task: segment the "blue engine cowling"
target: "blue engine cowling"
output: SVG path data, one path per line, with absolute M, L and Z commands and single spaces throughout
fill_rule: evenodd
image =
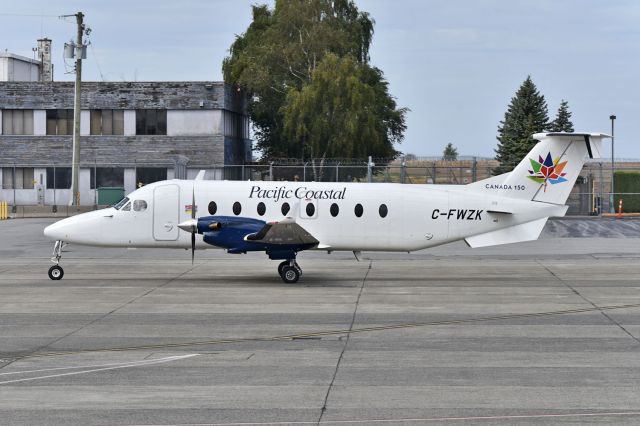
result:
M 295 245 L 271 244 L 258 241 L 244 241 L 247 235 L 258 233 L 266 225 L 265 221 L 249 218 L 229 216 L 208 216 L 198 218 L 197 227 L 197 232 L 203 235 L 203 240 L 208 244 L 224 248 L 230 253 L 238 254 L 253 251 L 265 251 L 271 259 L 295 259 L 297 252 L 310 248 L 315 244 Z

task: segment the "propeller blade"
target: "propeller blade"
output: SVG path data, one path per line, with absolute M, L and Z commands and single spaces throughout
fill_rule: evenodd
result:
M 195 234 L 193 231 L 191 234 L 191 244 L 192 248 L 191 253 L 192 261 L 192 265 L 194 264 L 195 248 Z

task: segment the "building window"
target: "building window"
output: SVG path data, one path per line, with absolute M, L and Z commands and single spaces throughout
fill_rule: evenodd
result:
M 217 204 L 213 201 L 211 201 L 208 205 L 208 211 L 210 215 L 215 215 L 217 211 Z
M 124 187 L 124 168 L 99 167 L 90 169 L 90 189 L 93 189 L 107 187 Z
M 124 110 L 115 110 L 105 109 L 103 110 L 90 110 L 90 135 L 124 135 Z
M 339 206 L 335 203 L 333 203 L 330 208 L 330 212 L 333 217 L 336 217 L 339 213 Z
M 154 182 L 165 180 L 167 179 L 167 168 L 140 167 L 136 169 L 136 176 L 137 188 Z
M 363 206 L 360 204 L 356 204 L 355 209 L 354 207 L 354 212 L 357 217 L 361 217 L 363 214 Z
M 2 168 L 2 189 L 34 189 L 34 168 Z
M 386 205 L 385 204 L 381 204 L 379 208 L 379 215 L 383 218 L 385 218 L 386 217 L 388 213 L 388 209 Z
M 46 110 L 46 135 L 72 135 L 73 131 L 73 109 L 58 109 L 56 110 Z
M 47 189 L 70 189 L 71 186 L 72 172 L 70 167 L 50 167 L 46 169 L 47 181 Z
M 263 216 L 266 212 L 266 207 L 264 203 L 262 202 L 260 202 L 257 206 L 257 213 L 261 216 Z
M 234 202 L 232 209 L 233 209 L 233 213 L 237 216 L 240 215 L 242 208 L 240 203 L 238 202 Z
M 148 109 L 140 110 L 136 110 L 136 135 L 167 135 L 167 111 L 163 109 Z
M 2 134 L 7 135 L 34 135 L 33 110 L 2 110 Z
M 282 215 L 286 216 L 290 209 L 290 207 L 289 203 L 285 202 L 284 202 L 281 207 L 281 211 Z

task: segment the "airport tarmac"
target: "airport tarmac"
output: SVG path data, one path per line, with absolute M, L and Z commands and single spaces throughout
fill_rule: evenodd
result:
M 46 275 L 52 246 L 41 233 L 52 218 L 0 221 L 0 425 L 248 424 L 475 424 L 488 425 L 539 424 L 640 424 L 640 220 L 551 220 L 539 241 L 472 250 L 460 242 L 412 254 L 365 253 L 360 263 L 349 253 L 302 253 L 298 259 L 305 273 L 298 284 L 284 284 L 276 274 L 276 263 L 262 254 L 230 255 L 219 250 L 197 251 L 194 266 L 187 251 L 103 249 L 69 246 L 61 261 L 66 273 L 62 281 L 50 281 Z

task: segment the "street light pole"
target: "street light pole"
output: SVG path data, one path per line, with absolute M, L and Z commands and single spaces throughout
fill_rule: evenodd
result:
M 616 117 L 615 115 L 610 115 L 611 125 L 611 134 L 612 138 L 611 145 L 611 184 L 610 207 L 610 212 L 615 213 L 615 203 L 614 188 L 615 173 L 614 150 L 614 143 L 615 139 L 614 134 L 614 124 Z

